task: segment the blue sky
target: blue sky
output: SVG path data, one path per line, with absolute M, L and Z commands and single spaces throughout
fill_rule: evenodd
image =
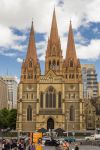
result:
M 100 81 L 100 68 L 99 70 L 100 62 L 100 7 L 100 0 L 83 0 L 85 1 L 79 0 L 75 0 L 75 3 L 73 3 L 73 0 L 42 0 L 44 1 L 38 0 L 19 0 L 15 1 L 11 0 L 1 0 L 0 3 L 0 76 L 8 74 L 16 76 L 20 78 L 22 60 L 25 59 L 27 49 L 29 34 L 32 18 L 34 23 L 35 35 L 37 51 L 39 60 L 40 60 L 42 73 L 43 73 L 44 69 L 45 53 L 47 45 L 47 41 L 48 37 L 49 37 L 53 10 L 55 5 L 57 19 L 58 29 L 59 35 L 61 39 L 61 45 L 64 57 L 65 57 L 67 44 L 67 38 L 69 23 L 71 18 L 74 34 L 75 42 L 77 54 L 80 59 L 81 63 L 95 64 L 96 70 L 98 74 L 98 81 Z M 2 8 L 3 5 L 3 10 Z

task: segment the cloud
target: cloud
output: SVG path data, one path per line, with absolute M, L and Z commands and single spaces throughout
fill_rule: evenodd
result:
M 73 27 L 76 30 L 82 25 L 89 28 L 89 22 L 100 22 L 100 17 L 96 14 L 100 14 L 100 1 L 98 0 L 91 0 L 93 1 L 87 0 L 83 0 L 85 1 L 79 0 L 75 0 L 75 3 L 73 3 L 73 0 L 67 1 L 69 0 L 42 0 L 44 1 L 38 0 L 16 0 L 18 1 L 11 0 L 5 1 L 7 0 L 1 0 L 0 3 L 0 47 L 4 47 L 0 49 L 0 51 L 4 51 L 2 53 L 9 51 L 10 48 L 12 51 L 16 50 L 20 52 L 26 51 L 25 50 L 27 46 L 27 43 L 23 43 L 27 40 L 27 36 L 25 32 L 25 29 L 27 33 L 29 27 L 31 26 L 31 21 L 33 17 L 35 31 L 39 33 L 45 33 L 45 40 L 41 42 L 41 41 L 37 43 L 38 55 L 40 60 L 44 60 L 45 58 L 45 53 L 47 45 L 47 38 L 50 34 L 50 32 L 52 17 L 53 10 L 55 4 L 57 20 L 59 34 L 61 38 L 61 44 L 63 52 L 63 56 L 65 56 L 66 52 L 67 42 L 67 37 L 63 36 L 64 34 L 68 32 L 69 21 L 71 18 Z M 93 43 L 93 39 L 91 40 L 87 47 L 83 45 L 85 45 L 87 41 L 84 37 L 79 31 L 75 36 L 75 40 L 78 45 L 78 50 L 80 48 L 83 52 L 84 47 L 86 49 L 94 49 L 90 46 L 94 46 L 95 41 L 95 39 Z M 17 33 L 13 32 L 12 28 L 15 29 L 15 28 L 21 30 L 19 31 L 23 31 L 23 35 L 18 35 Z M 98 48 L 96 47 L 97 52 L 96 57 L 94 54 L 94 58 L 97 58 L 97 55 L 99 55 Z M 84 53 L 80 54 L 80 50 L 78 55 L 84 58 Z M 79 40 L 82 41 L 78 44 L 77 41 Z M 95 28 L 94 32 L 98 31 Z M 99 44 L 98 42 L 95 43 Z M 3 10 L 2 8 L 3 5 Z M 7 54 L 10 55 L 12 54 Z
M 12 49 L 13 52 L 14 49 L 18 51 L 23 51 L 26 47 L 26 45 L 21 45 L 20 43 L 26 40 L 26 36 L 25 35 L 19 36 L 21 35 L 14 34 L 12 29 L 6 26 L 4 26 L 0 24 L 0 53 L 4 54 L 4 52 L 8 53 L 6 52 Z M 9 56 L 14 56 L 14 53 L 13 55 L 9 54 L 8 55 Z M 6 55 L 7 57 L 7 54 L 5 54 Z
M 80 59 L 96 59 L 100 58 L 100 39 L 96 40 L 91 40 L 90 44 L 86 45 L 88 46 L 77 44 L 76 45 L 77 54 Z
M 17 60 L 17 62 L 22 63 L 23 61 L 23 59 L 18 57 Z

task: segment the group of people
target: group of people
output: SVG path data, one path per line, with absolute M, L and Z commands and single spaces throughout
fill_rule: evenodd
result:
M 26 145 L 23 139 L 21 139 L 17 142 L 16 140 L 3 140 L 2 143 L 2 150 L 25 150 L 26 149 Z M 37 143 L 37 144 L 33 142 L 30 142 L 29 147 L 28 145 L 28 150 L 43 150 L 42 147 L 42 139 L 39 139 Z M 59 148 L 62 150 L 69 150 L 70 146 L 70 144 L 66 141 L 65 141 L 59 145 Z M 76 144 L 74 149 L 71 150 L 79 150 L 79 148 L 77 144 Z
M 26 146 L 23 139 L 20 139 L 17 143 L 17 140 L 7 140 L 9 139 L 5 140 L 5 138 L 2 142 L 2 144 L 1 145 L 3 146 L 1 146 L 2 150 L 25 150 L 26 148 Z

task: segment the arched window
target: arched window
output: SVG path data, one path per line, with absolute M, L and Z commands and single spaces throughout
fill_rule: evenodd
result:
M 74 61 L 70 60 L 70 67 L 71 67 L 75 66 L 73 64 L 73 62 Z
M 49 70 L 51 67 L 51 61 L 49 61 Z
M 24 73 L 24 79 L 26 79 L 26 75 Z
M 53 87 L 49 87 L 47 91 L 46 92 L 46 107 L 49 108 L 55 108 L 56 106 L 56 92 L 54 88 Z
M 61 92 L 59 92 L 58 95 L 58 108 L 61 108 Z
M 69 79 L 71 79 L 71 73 L 69 76 Z
M 74 79 L 74 74 L 72 74 L 72 79 Z
M 76 78 L 78 79 L 78 74 L 76 74 Z
M 32 72 L 28 73 L 28 79 L 32 79 L 33 77 L 32 73 L 30 73 Z
M 32 121 L 32 107 L 29 105 L 27 109 L 27 121 Z
M 75 121 L 75 110 L 74 106 L 71 106 L 70 109 L 70 121 Z
M 43 108 L 43 93 L 41 91 L 40 98 L 40 107 Z
M 57 94 L 53 93 L 53 108 L 57 107 L 56 106 L 56 95 Z
M 31 95 L 31 99 L 33 99 L 33 92 Z
M 29 65 L 30 69 L 32 66 L 32 60 L 30 60 Z
M 56 61 L 54 59 L 52 63 L 53 69 L 57 68 L 56 67 Z
M 28 99 L 28 94 L 27 92 L 26 98 Z
M 48 102 L 49 100 L 48 93 L 46 93 L 46 106 L 48 109 Z
M 57 61 L 57 66 L 59 66 L 59 61 Z

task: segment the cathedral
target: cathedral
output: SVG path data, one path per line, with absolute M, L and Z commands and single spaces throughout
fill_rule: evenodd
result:
M 32 23 L 30 33 L 29 40 L 26 57 L 22 64 L 21 75 L 20 82 L 18 88 L 17 111 L 17 115 L 16 128 L 19 132 L 23 131 L 27 132 L 28 131 L 32 131 L 37 130 L 41 128 L 50 129 L 54 129 L 61 128 L 65 130 L 81 130 L 85 129 L 84 105 L 82 88 L 83 84 L 82 83 L 82 75 L 80 62 L 78 58 L 76 53 L 73 33 L 71 21 L 69 25 L 68 42 L 66 37 L 66 45 L 67 45 L 65 58 L 63 58 L 62 53 L 60 38 L 58 32 L 55 10 L 54 9 L 52 20 L 50 35 L 48 38 L 47 47 L 45 57 L 45 70 L 44 75 L 41 74 L 41 70 L 39 61 L 37 55 L 33 22 Z

